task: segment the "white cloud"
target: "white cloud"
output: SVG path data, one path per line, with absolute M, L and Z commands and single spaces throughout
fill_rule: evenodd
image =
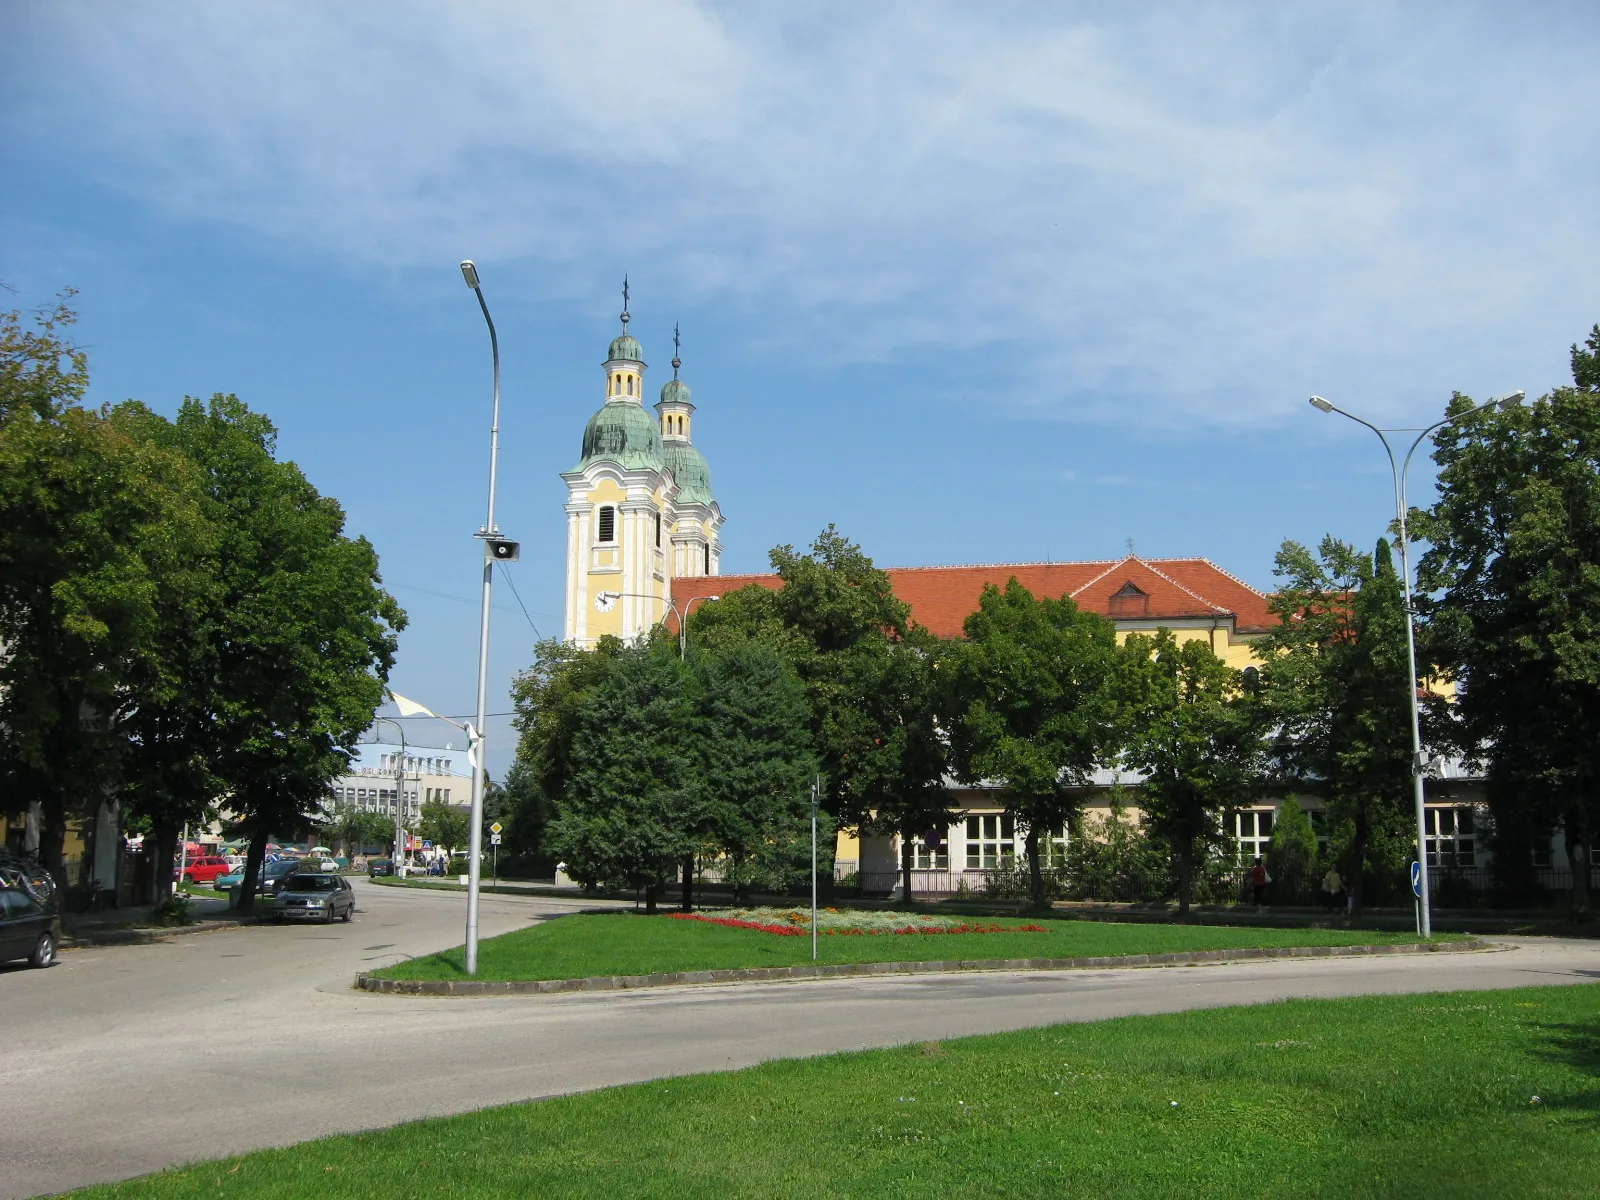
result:
M 1436 9 L 1084 8 L 918 4 L 777 6 L 589 3 L 58 5 L 34 27 L 72 84 L 34 109 L 94 145 L 105 178 L 181 215 L 232 222 L 357 261 L 399 266 L 452 261 L 466 247 L 483 261 L 530 260 L 555 294 L 589 294 L 594 275 L 629 269 L 758 316 L 779 350 L 790 337 L 845 361 L 988 348 L 1005 367 L 988 403 L 1005 414 L 1128 422 L 1254 423 L 1299 406 L 1310 389 L 1359 398 L 1369 411 L 1401 415 L 1456 388 L 1546 387 L 1553 353 L 1600 315 L 1592 200 L 1596 178 L 1594 38 L 1580 12 Z

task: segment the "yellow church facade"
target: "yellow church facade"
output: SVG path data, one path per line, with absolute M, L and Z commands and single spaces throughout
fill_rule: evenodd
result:
M 712 494 L 709 467 L 692 439 L 695 408 L 688 385 L 680 379 L 676 331 L 672 378 L 663 386 L 651 413 L 644 406 L 646 368 L 639 342 L 629 333 L 630 314 L 623 308 L 621 334 L 611 342 L 604 364 L 605 401 L 585 427 L 579 464 L 560 476 L 567 489 L 567 530 L 565 640 L 587 648 L 607 634 L 630 640 L 645 634 L 674 610 L 674 580 L 714 577 L 720 573 L 722 514 Z

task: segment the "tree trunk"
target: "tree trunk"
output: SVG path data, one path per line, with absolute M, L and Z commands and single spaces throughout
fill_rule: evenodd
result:
M 1181 917 L 1189 915 L 1192 895 L 1194 845 L 1192 837 L 1181 840 L 1178 856 L 1178 915 Z
M 247 913 L 252 910 L 261 868 L 264 858 L 268 831 L 259 823 L 252 828 L 244 873 L 236 893 L 234 906 L 235 910 Z
M 151 896 L 154 903 L 159 904 L 171 896 L 174 889 L 174 870 L 177 858 L 176 848 L 180 832 L 175 823 L 169 820 L 155 822 L 150 837 L 153 843 Z
M 658 884 L 652 883 L 645 887 L 645 911 L 647 915 L 654 915 L 657 910 L 657 898 Z
M 684 856 L 682 864 L 682 888 L 681 911 L 687 913 L 693 911 L 693 890 L 695 857 L 692 853 Z
M 908 909 L 913 907 L 912 873 L 914 862 L 914 848 L 912 838 L 903 832 L 900 839 L 901 845 L 900 861 L 904 903 Z
M 1349 916 L 1356 919 L 1362 914 L 1363 886 L 1366 858 L 1371 831 L 1370 819 L 1364 808 L 1357 812 L 1354 822 L 1354 837 L 1350 847 L 1351 861 L 1348 877 L 1349 903 Z
M 67 902 L 67 866 L 64 856 L 64 847 L 67 825 L 65 814 L 60 805 L 53 802 L 43 804 L 39 832 L 38 855 L 41 863 L 55 882 L 58 911 L 65 915 L 70 908 Z
M 734 885 L 734 900 L 737 907 L 748 907 L 750 903 L 750 891 L 749 882 L 744 871 L 745 857 L 741 854 L 729 855 L 728 860 L 732 873 Z
M 1571 872 L 1572 886 L 1569 894 L 1572 918 L 1579 920 L 1587 920 L 1590 913 L 1590 893 L 1589 882 L 1590 874 L 1589 851 L 1587 832 L 1577 821 L 1575 811 L 1569 810 L 1563 822 L 1564 843 Z
M 1042 912 L 1047 908 L 1043 875 L 1038 852 L 1038 837 L 1036 823 L 1030 822 L 1025 834 L 1025 851 L 1028 861 L 1033 911 Z

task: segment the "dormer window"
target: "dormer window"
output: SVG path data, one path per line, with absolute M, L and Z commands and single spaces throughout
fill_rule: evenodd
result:
M 1129 580 L 1108 599 L 1108 615 L 1115 617 L 1140 617 L 1148 615 L 1150 596 Z
M 601 507 L 598 514 L 598 529 L 597 540 L 602 543 L 610 543 L 615 542 L 615 517 L 616 511 L 613 506 L 606 505 Z

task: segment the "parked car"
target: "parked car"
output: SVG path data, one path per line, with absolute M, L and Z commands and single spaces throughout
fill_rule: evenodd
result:
M 395 873 L 393 861 L 387 858 L 377 858 L 369 861 L 367 871 L 370 878 L 380 876 L 391 876 Z
M 33 967 L 49 967 L 55 960 L 60 934 L 60 917 L 54 906 L 42 904 L 21 888 L 0 888 L 0 962 L 25 957 Z
M 315 920 L 330 924 L 337 918 L 350 922 L 355 908 L 355 897 L 349 882 L 340 875 L 320 873 L 300 872 L 287 877 L 278 890 L 273 903 L 273 917 L 274 921 L 295 920 Z
M 199 858 L 191 859 L 185 864 L 181 864 L 181 878 L 183 883 L 194 883 L 211 884 L 220 876 L 228 874 L 231 869 L 226 859 L 219 856 L 204 856 Z
M 262 864 L 257 894 L 268 896 L 274 895 L 285 878 L 299 870 L 305 869 L 307 864 L 295 859 L 282 859 Z M 220 891 L 231 891 L 242 883 L 245 868 L 241 867 L 235 871 L 216 877 L 211 886 Z

